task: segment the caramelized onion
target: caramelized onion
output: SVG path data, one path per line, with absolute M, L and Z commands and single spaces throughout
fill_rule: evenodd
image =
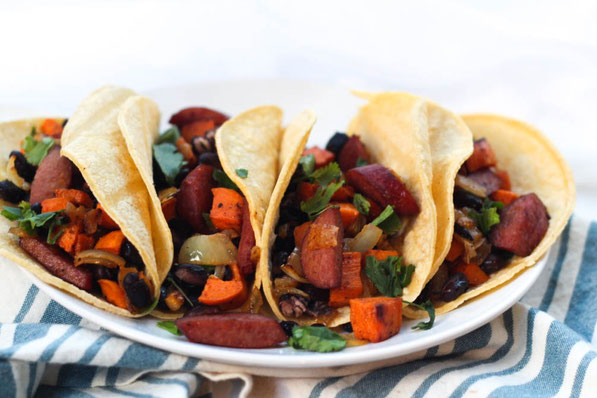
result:
M 487 192 L 486 188 L 477 183 L 471 179 L 462 175 L 458 174 L 455 180 L 455 185 L 479 197 L 483 198 L 487 196 Z
M 10 227 L 8 231 L 8 233 L 18 237 L 23 238 L 29 237 L 29 235 L 22 229 L 18 227 Z
M 363 253 L 374 248 L 382 236 L 384 232 L 379 228 L 373 224 L 369 223 L 351 240 L 347 244 L 349 251 L 359 252 Z
M 122 267 L 126 264 L 126 260 L 122 257 L 102 250 L 91 249 L 83 251 L 76 255 L 74 263 L 75 266 L 86 264 L 102 265 L 111 268 Z
M 215 233 L 217 234 L 207 235 L 198 234 L 190 237 L 184 242 L 180 250 L 178 258 L 178 263 L 183 263 L 218 266 L 219 265 L 229 265 L 237 262 L 237 248 L 226 234 L 222 233 Z
M 282 271 L 291 278 L 301 283 L 310 283 L 307 279 L 299 275 L 295 269 L 288 264 L 287 264 L 280 266 L 280 270 Z

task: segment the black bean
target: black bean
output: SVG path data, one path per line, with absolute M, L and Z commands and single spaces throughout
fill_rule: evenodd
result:
M 348 136 L 344 133 L 338 132 L 336 132 L 330 139 L 327 144 L 325 149 L 329 151 L 334 153 L 337 157 L 348 140 Z
M 194 136 L 191 141 L 191 143 L 193 150 L 195 154 L 200 155 L 204 153 L 213 152 L 213 149 L 210 142 L 207 138 L 200 136 Z
M 177 175 L 175 181 L 175 186 L 178 187 L 182 184 L 182 182 L 187 175 L 188 175 L 191 170 L 187 167 L 183 167 Z
M 42 211 L 41 203 L 40 202 L 36 202 L 36 203 L 31 204 L 31 210 L 38 214 L 40 214 Z
M 149 287 L 143 279 L 139 278 L 138 274 L 134 272 L 130 272 L 124 277 L 123 284 L 124 289 L 130 301 L 134 306 L 139 308 L 143 308 L 147 306 L 151 303 L 151 296 L 150 292 Z
M 160 289 L 160 296 L 158 304 L 158 308 L 164 311 L 169 311 L 169 309 L 165 301 L 167 297 L 167 289 L 165 285 L 166 284 L 163 284 Z
M 221 168 L 221 166 L 219 158 L 217 154 L 213 152 L 209 152 L 205 153 L 202 153 L 199 157 L 199 164 L 205 164 L 210 165 L 217 168 Z
M 353 332 L 353 328 L 351 323 L 350 322 L 342 325 L 343 330 L 347 332 L 347 333 L 351 333 Z
M 191 264 L 179 264 L 175 269 L 174 273 L 177 279 L 190 285 L 197 286 L 205 285 L 210 273 L 203 267 L 199 265 Z
M 278 251 L 273 255 L 272 262 L 274 266 L 280 266 L 286 264 L 287 261 L 290 254 L 288 251 Z
M 446 302 L 453 301 L 465 292 L 469 288 L 469 283 L 466 277 L 463 273 L 454 273 L 448 280 L 445 284 L 442 290 L 441 299 Z
M 232 280 L 233 275 L 230 267 L 226 267 L 225 270 L 223 279 L 224 281 L 228 281 Z M 238 244 L 235 245 L 238 246 Z
M 111 268 L 99 265 L 95 265 L 97 266 L 93 266 L 93 275 L 95 280 L 104 279 L 112 280 L 113 281 L 117 281 L 118 275 L 118 269 L 116 268 Z
M 27 198 L 27 191 L 24 190 L 15 185 L 12 181 L 8 180 L 0 181 L 0 199 L 13 203 L 19 203 Z
M 456 223 L 454 225 L 455 233 L 467 240 L 472 241 L 473 241 L 473 238 L 469 231 L 464 227 Z
M 483 203 L 483 198 L 475 195 L 459 187 L 456 187 L 453 194 L 453 198 L 454 204 L 456 208 L 468 207 L 477 210 L 481 210 Z
M 62 124 L 63 129 L 66 125 L 68 121 L 68 118 L 64 119 L 64 120 Z
M 329 289 L 321 289 L 314 286 L 310 284 L 299 284 L 299 289 L 303 291 L 309 295 L 312 301 L 320 301 L 325 303 L 329 302 L 329 296 L 330 292 Z
M 127 239 L 123 243 L 121 248 L 120 255 L 131 265 L 132 265 L 139 270 L 143 270 L 144 264 L 142 259 L 137 249 Z
M 291 337 L 292 335 L 292 330 L 295 326 L 299 326 L 298 325 L 296 322 L 292 321 L 282 321 L 281 320 L 280 325 L 286 334 L 287 336 Z
M 506 252 L 494 248 L 490 254 L 488 255 L 480 266 L 481 269 L 488 275 L 496 272 L 500 270 L 506 266 L 511 258 L 513 254 Z
M 153 168 L 153 179 L 156 192 L 158 192 L 170 186 L 167 182 L 165 176 L 156 160 L 154 157 L 152 166 Z
M 17 174 L 27 182 L 32 182 L 37 169 L 38 168 L 28 162 L 25 156 L 21 152 L 17 151 L 13 151 L 10 153 L 10 157 L 14 157 L 14 163 Z

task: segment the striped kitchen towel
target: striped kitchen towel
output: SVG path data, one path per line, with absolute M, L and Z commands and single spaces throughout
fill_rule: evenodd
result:
M 0 396 L 133 397 L 239 396 L 270 397 L 372 397 L 399 396 L 433 397 L 490 396 L 498 397 L 597 396 L 597 223 L 573 217 L 555 246 L 544 273 L 524 298 L 511 309 L 485 326 L 455 340 L 410 356 L 382 364 L 383 368 L 372 370 L 364 364 L 350 368 L 352 375 L 316 379 L 317 373 L 302 372 L 299 379 L 294 372 L 276 372 L 278 377 L 251 376 L 241 368 L 188 358 L 168 353 L 126 340 L 103 330 L 65 309 L 41 292 L 9 264 L 0 263 L 2 308 L 0 314 Z

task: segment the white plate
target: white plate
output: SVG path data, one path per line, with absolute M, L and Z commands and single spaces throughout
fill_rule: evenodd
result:
M 390 358 L 395 358 L 426 349 L 463 335 L 483 325 L 507 310 L 527 292 L 544 269 L 547 261 L 545 256 L 542 260 L 512 281 L 494 292 L 485 295 L 448 314 L 437 317 L 434 327 L 427 331 L 417 331 L 410 329 L 415 321 L 405 321 L 399 334 L 381 343 L 349 348 L 339 352 L 326 354 L 297 351 L 290 348 L 266 349 L 232 349 L 191 343 L 180 337 L 176 337 L 157 327 L 155 319 L 148 318 L 137 320 L 119 317 L 100 310 L 39 281 L 35 276 L 30 275 L 35 284 L 52 298 L 73 312 L 115 333 L 147 345 L 176 353 L 235 365 L 265 368 L 318 368 L 374 362 Z M 305 108 L 311 108 L 318 114 L 319 118 L 310 140 L 311 144 L 324 144 L 334 131 L 343 130 L 358 106 L 358 101 L 351 96 L 347 89 L 319 84 L 285 80 L 244 80 L 222 82 L 156 90 L 148 94 L 159 103 L 166 126 L 168 116 L 186 106 L 203 105 L 219 109 L 231 114 L 262 104 L 276 104 L 284 109 L 286 121 Z

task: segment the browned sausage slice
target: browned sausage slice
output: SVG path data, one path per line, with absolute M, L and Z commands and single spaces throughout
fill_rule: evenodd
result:
M 48 270 L 49 272 L 65 281 L 74 285 L 83 290 L 91 291 L 93 278 L 91 271 L 87 269 L 79 267 L 75 267 L 71 258 L 56 247 L 50 245 L 34 237 L 20 238 L 20 246 L 30 255 Z
M 285 341 L 287 337 L 280 325 L 273 319 L 263 315 L 247 313 L 222 313 L 216 314 L 198 315 L 177 319 L 176 326 L 184 333 L 188 340 L 197 343 L 235 348 L 263 348 L 274 347 Z
M 205 221 L 203 217 L 203 213 L 209 213 L 213 198 L 211 190 L 214 186 L 214 182 L 212 177 L 213 171 L 213 167 L 205 164 L 201 164 L 194 169 L 185 177 L 180 186 L 180 189 L 177 195 L 177 214 L 184 220 L 191 225 L 196 232 L 204 232 L 206 228 Z
M 549 224 L 549 217 L 546 208 L 536 194 L 532 193 L 519 197 L 503 209 L 500 215 L 500 223 L 493 228 L 490 235 L 490 240 L 493 245 L 501 249 L 509 251 L 519 256 L 528 256 L 537 246 L 546 234 Z
M 351 136 L 342 149 L 338 157 L 338 163 L 342 171 L 346 172 L 347 171 L 355 167 L 359 158 L 360 158 L 368 163 L 370 162 L 370 157 L 365 147 L 360 140 L 359 136 Z
M 60 156 L 60 146 L 55 145 L 50 150 L 47 155 L 40 164 L 36 172 L 31 185 L 30 202 L 35 203 L 40 202 L 48 198 L 54 197 L 54 190 L 59 189 L 70 188 L 73 176 L 74 166 L 71 161 L 67 158 Z
M 489 143 L 485 138 L 482 138 L 474 141 L 474 149 L 473 154 L 469 157 L 465 163 L 467 170 L 471 173 L 484 168 L 495 166 L 497 163 L 496 157 Z
M 467 178 L 472 180 L 476 183 L 484 187 L 487 191 L 487 195 L 491 194 L 500 188 L 502 184 L 502 179 L 495 173 L 489 169 L 484 169 L 468 174 Z
M 183 126 L 193 122 L 207 120 L 213 120 L 214 124 L 218 126 L 224 123 L 229 117 L 217 111 L 208 108 L 200 107 L 189 107 L 191 108 L 186 108 L 180 111 L 175 114 L 170 118 L 169 123 L 173 124 L 180 128 L 184 127 Z
M 251 260 L 251 251 L 256 242 L 254 232 L 250 222 L 250 214 L 247 200 L 245 197 L 242 212 L 242 218 L 241 233 L 238 251 L 238 263 L 240 272 L 245 275 L 255 273 L 255 265 Z
M 414 198 L 410 193 L 406 185 L 387 168 L 379 164 L 373 164 L 352 169 L 345 173 L 346 178 L 349 184 L 364 195 L 374 201 L 383 209 L 388 205 L 392 205 L 397 214 L 403 216 L 411 216 L 419 213 L 419 207 Z
M 336 207 L 327 209 L 313 221 L 303 239 L 300 249 L 301 252 L 300 257 L 301 264 L 306 277 L 315 287 L 327 289 L 339 287 L 341 284 L 343 253 L 342 255 L 344 231 L 340 210 Z

